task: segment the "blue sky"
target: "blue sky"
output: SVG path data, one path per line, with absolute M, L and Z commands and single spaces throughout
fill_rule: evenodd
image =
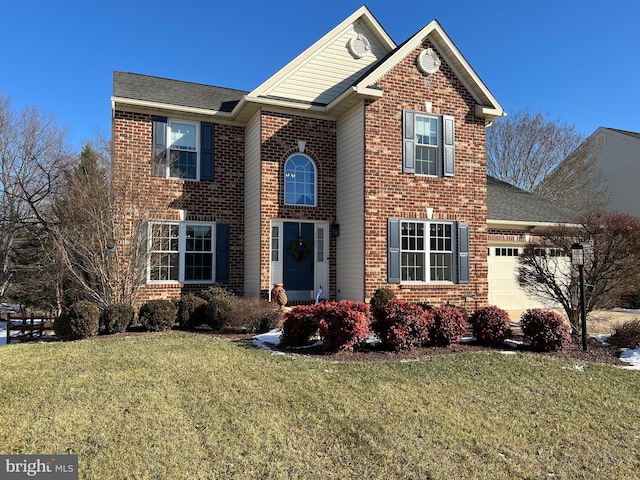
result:
M 70 128 L 72 143 L 79 147 L 99 131 L 109 135 L 113 69 L 251 91 L 363 4 L 361 0 L 256 1 L 132 0 L 43 0 L 0 1 L 2 60 L 0 64 L 0 92 L 12 98 L 16 109 L 31 104 L 56 115 L 58 122 Z M 574 125 L 579 132 L 586 135 L 603 126 L 640 132 L 640 2 L 633 0 L 594 1 L 590 0 L 487 1 L 471 0 L 430 2 L 395 0 L 371 0 L 365 3 L 398 45 L 436 18 L 508 113 L 527 108 Z

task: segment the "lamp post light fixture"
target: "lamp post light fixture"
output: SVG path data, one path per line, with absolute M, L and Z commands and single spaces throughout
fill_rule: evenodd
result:
M 585 291 L 584 272 L 584 266 L 589 257 L 591 246 L 587 243 L 574 243 L 571 248 L 571 259 L 572 265 L 577 266 L 579 273 L 580 299 L 581 314 L 582 344 L 583 351 L 587 351 L 587 336 L 586 313 Z

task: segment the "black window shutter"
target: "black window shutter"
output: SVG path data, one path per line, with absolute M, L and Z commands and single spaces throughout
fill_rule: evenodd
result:
M 400 219 L 388 219 L 388 259 L 387 270 L 388 276 L 387 283 L 400 283 L 401 279 L 401 261 L 400 238 Z
M 153 116 L 153 147 L 152 170 L 151 172 L 152 176 L 161 177 L 166 177 L 167 155 L 167 117 L 157 116 Z
M 458 248 L 458 284 L 470 284 L 470 273 L 469 250 L 469 225 L 464 222 L 459 222 L 457 230 Z
M 443 121 L 443 154 L 444 176 L 455 176 L 455 120 L 453 116 L 443 115 L 442 119 Z
M 230 249 L 230 224 L 216 224 L 216 263 L 215 282 L 224 282 L 229 281 Z
M 403 110 L 403 172 L 408 173 L 415 173 L 415 112 L 411 110 Z
M 200 134 L 201 144 L 200 159 L 201 163 L 200 168 L 200 180 L 213 180 L 214 176 L 214 124 L 209 122 L 201 122 L 201 130 Z

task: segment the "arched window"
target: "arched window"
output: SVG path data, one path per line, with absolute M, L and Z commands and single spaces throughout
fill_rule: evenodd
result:
M 286 205 L 295 205 L 316 206 L 316 168 L 314 162 L 307 156 L 300 154 L 296 154 L 289 158 L 285 164 L 285 180 L 284 184 Z

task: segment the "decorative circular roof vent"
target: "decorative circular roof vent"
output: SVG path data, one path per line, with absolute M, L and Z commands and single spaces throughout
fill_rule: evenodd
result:
M 419 70 L 428 75 L 437 72 L 441 64 L 441 61 L 435 51 L 434 52 L 432 48 L 428 48 L 420 53 L 417 61 Z
M 371 50 L 371 46 L 367 38 L 362 34 L 358 34 L 358 36 L 350 39 L 348 45 L 349 50 L 353 56 L 357 58 L 361 58 L 365 56 Z

